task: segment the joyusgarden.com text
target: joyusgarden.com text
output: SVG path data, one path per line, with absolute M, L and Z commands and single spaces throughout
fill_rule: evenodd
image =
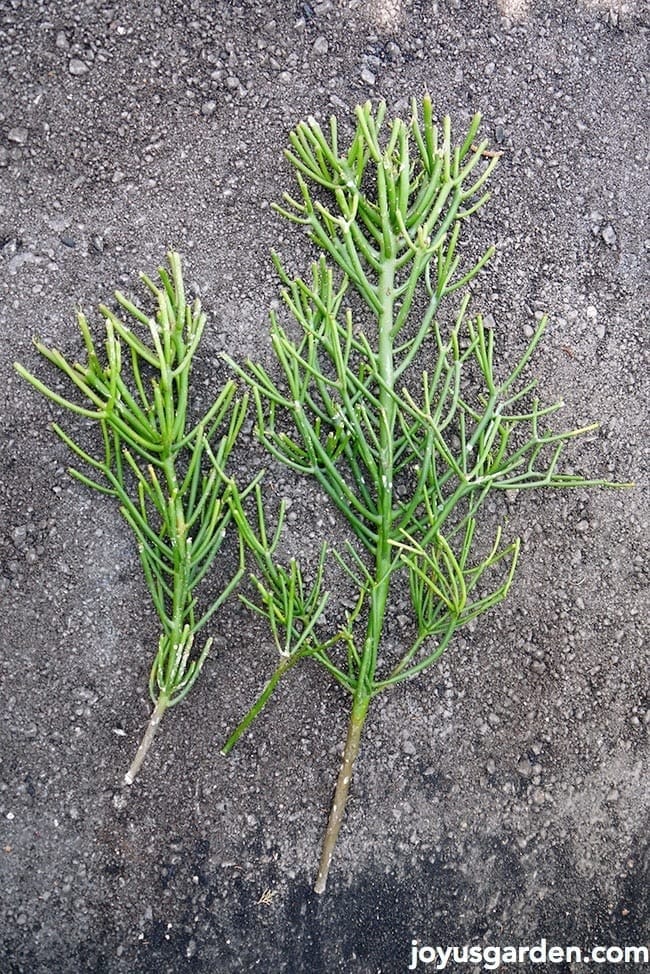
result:
M 467 964 L 480 965 L 487 971 L 497 971 L 504 965 L 518 965 L 531 964 L 550 965 L 572 963 L 604 965 L 632 964 L 647 965 L 649 960 L 649 951 L 647 947 L 625 945 L 595 946 L 585 951 L 575 946 L 548 945 L 546 938 L 532 946 L 492 946 L 470 945 L 446 947 L 423 945 L 418 940 L 412 939 L 408 971 L 429 969 L 436 971 L 453 970 L 455 965 Z

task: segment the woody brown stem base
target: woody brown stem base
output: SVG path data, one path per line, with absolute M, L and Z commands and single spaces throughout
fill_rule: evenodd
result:
M 342 762 L 338 777 L 323 844 L 318 873 L 314 889 L 316 893 L 321 894 L 325 891 L 332 858 L 346 807 L 355 759 L 359 751 L 361 733 L 367 714 L 369 698 L 355 703 L 351 714 Z
M 156 703 L 154 710 L 149 721 L 144 735 L 131 765 L 125 776 L 124 780 L 126 784 L 131 785 L 138 773 L 152 743 L 157 730 L 169 702 L 169 698 L 165 695 L 161 695 Z

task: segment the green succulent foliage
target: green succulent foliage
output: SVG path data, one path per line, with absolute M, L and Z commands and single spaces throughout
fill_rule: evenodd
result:
M 53 429 L 84 467 L 70 467 L 70 473 L 85 485 L 117 499 L 122 514 L 135 535 L 145 580 L 162 629 L 150 674 L 149 691 L 155 707 L 154 720 L 126 780 L 133 780 L 164 710 L 182 700 L 196 681 L 212 643 L 210 637 L 199 651 L 194 639 L 234 588 L 243 573 L 243 548 L 240 542 L 239 563 L 214 600 L 200 612 L 198 605 L 198 589 L 221 549 L 231 514 L 229 499 L 233 484 L 224 472 L 247 410 L 247 397 L 237 401 L 235 382 L 228 381 L 205 414 L 197 421 L 190 419 L 190 388 L 192 364 L 207 321 L 198 300 L 186 302 L 180 257 L 172 252 L 168 254 L 169 270 L 160 268 L 158 284 L 142 273 L 141 277 L 153 300 L 153 313 L 147 313 L 118 291 L 115 296 L 122 316 L 100 305 L 105 334 L 103 353 L 94 340 L 84 314 L 77 312 L 77 322 L 86 350 L 86 363 L 70 362 L 60 351 L 35 343 L 42 356 L 60 371 L 83 404 L 64 396 L 16 363 L 16 371 L 56 405 L 96 422 L 100 433 L 99 450 L 92 454 L 55 422 Z
M 289 329 L 271 314 L 271 340 L 278 366 L 272 374 L 258 363 L 230 364 L 253 390 L 259 439 L 277 460 L 300 473 L 312 476 L 343 515 L 354 537 L 344 551 L 333 554 L 356 586 L 355 606 L 340 629 L 323 640 L 316 623 L 327 598 L 322 588 L 322 558 L 310 596 L 311 619 L 304 614 L 303 585 L 276 585 L 277 572 L 260 503 L 252 522 L 235 492 L 232 499 L 234 516 L 256 563 L 255 585 L 262 596 L 255 610 L 268 618 L 284 658 L 253 711 L 257 713 L 278 678 L 297 660 L 308 656 L 322 664 L 353 698 L 349 737 L 316 887 L 323 891 L 362 726 L 371 699 L 386 688 L 416 675 L 436 661 L 459 628 L 502 601 L 513 581 L 520 541 L 502 544 L 500 529 L 486 550 L 477 528 L 479 511 L 492 490 L 602 485 L 606 482 L 558 472 L 562 451 L 570 440 L 596 427 L 552 433 L 544 423 L 562 404 L 540 405 L 534 382 L 519 382 L 547 324 L 542 321 L 517 364 L 501 379 L 495 358 L 494 333 L 479 316 L 470 317 L 466 295 L 451 328 L 442 327 L 437 314 L 444 300 L 469 283 L 490 259 L 492 247 L 468 267 L 462 267 L 459 246 L 463 224 L 486 202 L 485 184 L 498 159 L 476 140 L 480 119 L 475 115 L 461 144 L 453 146 L 449 118 L 436 125 L 429 97 L 413 103 L 410 121 L 385 121 L 385 105 L 357 107 L 355 131 L 348 149 L 341 149 L 335 117 L 325 132 L 313 118 L 296 126 L 287 155 L 300 190 L 276 209 L 289 220 L 306 228 L 322 256 L 313 264 L 309 279 L 291 278 L 274 257 L 293 324 Z M 383 652 L 383 624 L 398 577 L 408 579 L 415 634 L 396 662 Z M 251 722 L 249 713 L 225 746 L 227 751 Z M 414 369 L 420 354 L 430 364 L 426 372 Z M 292 636 L 293 621 L 300 616 L 303 627 Z

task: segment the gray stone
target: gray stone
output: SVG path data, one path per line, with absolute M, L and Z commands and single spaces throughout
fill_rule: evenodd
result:
M 18 126 L 10 129 L 7 135 L 8 140 L 18 145 L 23 145 L 27 142 L 28 134 L 28 129 L 23 126 Z
M 613 227 L 609 224 L 604 227 L 602 234 L 602 238 L 606 245 L 612 247 L 616 244 L 617 240 L 617 236 L 615 231 Z
M 70 74 L 74 76 L 84 76 L 89 70 L 89 66 L 83 61 L 77 58 L 73 58 L 69 63 L 68 68 Z
M 522 777 L 526 778 L 530 778 L 533 773 L 533 768 L 530 762 L 527 758 L 522 758 L 517 765 L 517 771 Z

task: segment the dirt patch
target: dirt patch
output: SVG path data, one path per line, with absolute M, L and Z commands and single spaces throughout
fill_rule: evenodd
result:
M 237 972 L 403 972 L 410 963 L 412 938 L 427 944 L 642 944 L 648 939 L 647 778 L 647 440 L 648 367 L 644 296 L 646 250 L 640 208 L 648 190 L 643 74 L 647 31 L 637 4 L 484 2 L 178 3 L 7 1 L 0 3 L 3 102 L 0 112 L 1 407 L 2 780 L 0 798 L 1 942 L 2 972 Z M 507 509 L 508 531 L 524 540 L 519 573 L 507 603 L 461 635 L 429 676 L 379 700 L 370 718 L 327 896 L 318 900 L 310 891 L 345 727 L 345 700 L 311 665 L 293 672 L 251 732 L 227 761 L 217 751 L 275 663 L 267 631 L 234 603 L 218 619 L 225 646 L 212 656 L 191 698 L 168 718 L 137 786 L 126 793 L 120 783 L 149 712 L 146 682 L 156 631 L 132 540 L 112 505 L 68 480 L 65 451 L 46 426 L 53 413 L 10 369 L 15 358 L 34 368 L 33 334 L 73 351 L 75 304 L 90 309 L 177 247 L 209 317 L 198 376 L 209 397 L 220 349 L 269 361 L 266 312 L 278 295 L 269 250 L 279 248 L 291 267 L 305 269 L 310 245 L 268 209 L 292 183 L 281 153 L 297 120 L 337 113 L 345 134 L 357 102 L 384 97 L 395 114 L 426 90 L 460 132 L 476 109 L 484 114 L 483 131 L 504 154 L 492 181 L 493 199 L 471 232 L 473 247 L 496 241 L 499 253 L 475 288 L 474 307 L 493 315 L 500 354 L 514 362 L 536 313 L 549 312 L 553 323 L 533 366 L 547 400 L 564 396 L 566 427 L 601 420 L 601 430 L 572 453 L 575 469 L 639 482 L 636 491 L 521 496 Z M 310 552 L 324 530 L 335 542 L 343 527 L 311 486 L 270 465 L 273 496 L 289 498 Z

